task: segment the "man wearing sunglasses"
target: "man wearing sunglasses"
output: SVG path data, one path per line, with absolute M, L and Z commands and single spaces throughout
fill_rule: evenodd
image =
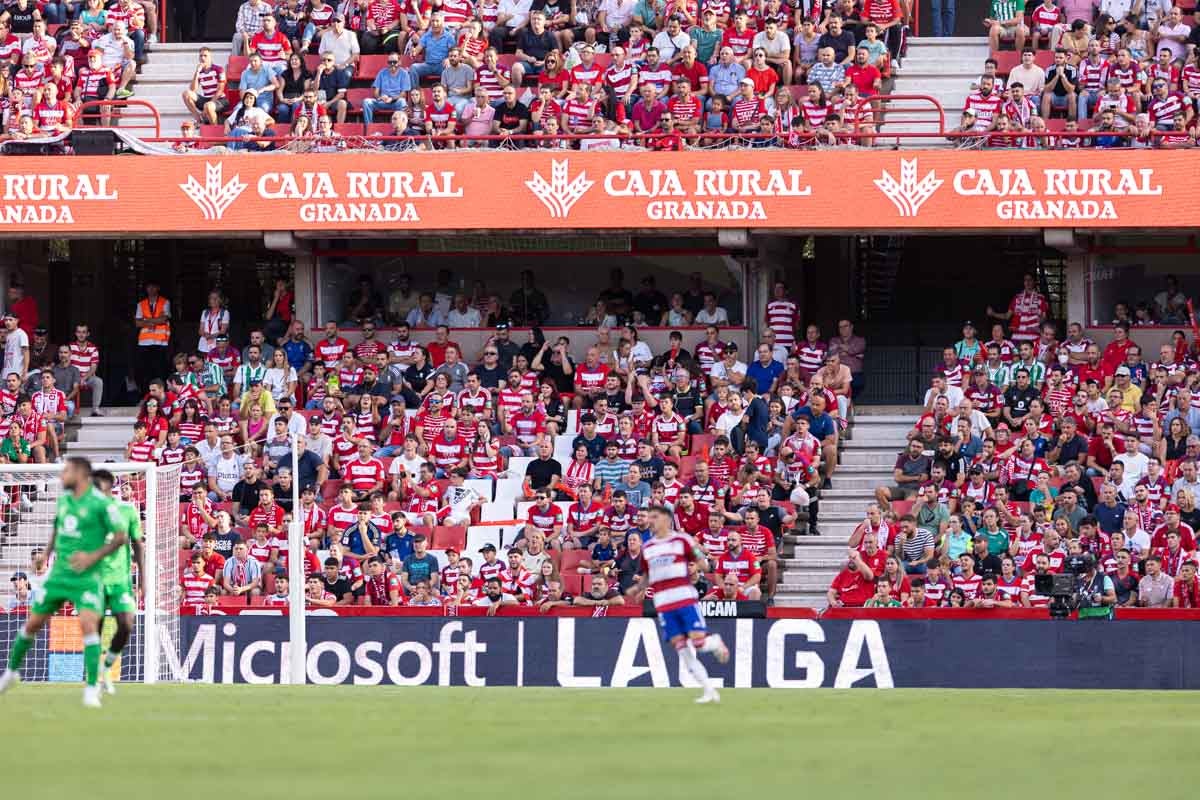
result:
M 400 66 L 400 55 L 393 53 L 388 55 L 387 66 L 377 74 L 373 83 L 374 96 L 363 101 L 363 115 L 365 123 L 369 125 L 373 123 L 376 111 L 384 111 L 388 112 L 405 109 L 407 105 L 405 98 L 412 84 L 409 72 Z

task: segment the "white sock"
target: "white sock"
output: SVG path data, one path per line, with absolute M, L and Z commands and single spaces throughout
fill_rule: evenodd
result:
M 693 647 L 689 644 L 684 646 L 680 651 L 681 657 L 690 674 L 707 690 L 711 688 L 709 676 L 705 667 L 699 660 Z
M 721 640 L 718 636 L 710 634 L 706 636 L 702 644 L 697 648 L 698 652 L 705 653 L 714 653 L 720 650 Z

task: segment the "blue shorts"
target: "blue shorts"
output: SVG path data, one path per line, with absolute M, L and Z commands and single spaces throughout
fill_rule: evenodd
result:
M 692 633 L 701 633 L 706 632 L 705 620 L 701 614 L 698 605 L 692 604 L 687 606 L 658 614 L 659 622 L 663 632 L 664 641 L 669 642 L 677 636 L 687 636 Z

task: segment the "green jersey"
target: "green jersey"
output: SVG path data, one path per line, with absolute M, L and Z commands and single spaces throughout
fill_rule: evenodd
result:
M 1016 0 L 992 0 L 991 4 L 990 15 L 991 19 L 1003 23 L 1013 19 L 1019 16 L 1018 5 Z
M 140 513 L 133 505 L 117 500 L 111 501 L 116 508 L 121 521 L 115 532 L 124 532 L 127 537 L 127 543 L 112 553 L 104 559 L 101 577 L 104 586 L 127 586 L 131 584 L 132 542 L 141 539 Z
M 83 573 L 76 573 L 69 565 L 71 555 L 77 552 L 91 552 L 101 549 L 106 543 L 111 533 L 121 529 L 122 521 L 113 501 L 92 487 L 79 499 L 71 491 L 59 498 L 56 511 L 54 548 L 56 555 L 52 573 L 67 577 L 99 577 L 100 561 Z

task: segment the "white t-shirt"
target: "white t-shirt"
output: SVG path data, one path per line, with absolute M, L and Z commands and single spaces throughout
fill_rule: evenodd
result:
M 961 404 L 965 396 L 963 392 L 959 387 L 953 386 L 948 386 L 942 394 L 949 400 L 949 408 L 952 412 Z M 928 389 L 924 396 L 923 403 L 926 408 L 930 407 L 931 400 L 933 396 L 933 389 Z
M 307 430 L 307 421 L 304 416 L 293 412 L 288 421 L 287 426 L 289 433 L 299 436 L 306 436 Z M 274 414 L 268 422 L 268 429 L 274 436 L 274 426 L 275 420 L 279 418 L 280 414 Z
M 242 477 L 243 467 L 243 462 L 240 455 L 236 454 L 228 458 L 224 457 L 219 458 L 214 465 L 214 474 L 218 488 L 224 492 L 230 492 Z
M 267 369 L 262 379 L 264 387 L 269 391 L 273 399 L 277 401 L 283 397 L 289 382 L 295 382 L 297 378 L 295 370 L 290 365 L 285 368 L 272 367 Z M 302 422 L 298 433 L 305 434 L 305 426 Z
M 646 342 L 639 341 L 632 345 L 630 353 L 630 358 L 635 364 L 648 365 L 653 361 L 653 354 Z
M 732 430 L 740 425 L 745 413 L 744 410 L 734 411 L 730 410 L 723 413 L 718 418 L 714 426 L 718 433 L 728 436 Z
M 198 341 L 197 350 L 202 353 L 208 353 L 215 345 L 215 338 L 220 332 L 220 327 L 229 325 L 230 318 L 228 310 L 223 308 L 219 309 L 215 312 L 207 308 L 201 313 L 200 324 L 201 334 Z
M 29 339 L 24 330 L 17 328 L 7 334 L 4 347 L 4 359 L 3 372 L 4 376 L 14 372 L 20 375 L 25 376 L 24 361 L 24 351 L 29 350 Z
M 731 374 L 735 373 L 744 377 L 747 370 L 747 365 L 743 362 L 736 360 L 732 366 L 727 367 L 723 360 L 714 363 L 710 374 L 713 379 L 720 380 L 732 381 Z
M 332 451 L 332 440 L 326 435 L 322 433 L 315 436 L 306 436 L 306 449 L 317 455 L 323 462 L 328 459 Z
M 1140 527 L 1132 537 L 1127 535 L 1127 546 L 1137 550 L 1143 555 L 1149 554 L 1151 550 L 1151 539 L 1148 533 Z
M 972 409 L 969 420 L 972 435 L 983 438 L 985 432 L 991 429 L 991 423 L 983 413 L 976 409 Z
M 707 309 L 702 308 L 695 317 L 694 322 L 695 325 L 719 325 L 728 324 L 729 320 L 727 312 L 724 308 L 717 306 L 711 314 Z
M 1145 475 L 1148 470 L 1149 459 L 1146 455 L 1140 452 L 1134 453 L 1123 453 L 1117 456 L 1113 460 L 1122 462 L 1124 466 L 1123 480 L 1121 490 L 1126 497 L 1131 497 L 1138 481 Z
M 473 328 L 480 327 L 482 320 L 480 312 L 477 308 L 470 307 L 465 311 L 460 311 L 456 308 L 451 308 L 446 317 L 447 325 L 452 328 Z
M 421 465 L 427 461 L 419 456 L 415 456 L 410 459 L 402 455 L 394 458 L 389 468 L 390 475 L 398 476 L 404 473 L 409 479 L 414 481 L 419 480 Z

